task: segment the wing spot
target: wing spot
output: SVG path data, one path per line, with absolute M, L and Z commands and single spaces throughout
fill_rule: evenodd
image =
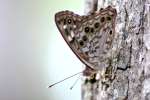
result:
M 98 28 L 100 25 L 100 23 L 96 22 L 94 25 L 95 28 Z
M 105 21 L 105 17 L 103 17 L 99 20 L 103 23 Z
M 91 28 L 91 33 L 95 32 L 94 31 L 94 28 Z
M 68 29 L 65 28 L 65 33 L 68 37 L 70 35 Z
M 106 21 L 111 21 L 111 17 L 109 16 L 108 15 L 106 19 L 108 20 Z
M 88 40 L 85 34 L 82 38 L 82 40 L 86 42 Z
M 66 24 L 66 19 L 63 20 L 64 24 L 65 26 Z
M 68 24 L 71 24 L 72 22 L 72 20 L 70 18 L 67 20 Z
M 84 42 L 82 40 L 79 42 L 80 46 L 83 46 L 84 44 Z
M 89 31 L 89 27 L 85 27 L 84 30 L 87 34 Z

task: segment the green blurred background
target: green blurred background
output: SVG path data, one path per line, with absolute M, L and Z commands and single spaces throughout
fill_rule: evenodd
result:
M 81 100 L 81 82 L 79 81 L 72 90 L 69 89 L 73 84 L 77 77 L 75 77 L 48 89 L 47 86 L 53 83 L 80 71 L 82 70 L 82 64 L 72 52 L 63 39 L 58 30 L 55 24 L 54 20 L 54 16 L 56 12 L 64 10 L 69 10 L 73 11 L 78 14 L 83 14 L 84 10 L 84 0 L 1 0 L 0 3 L 0 100 Z

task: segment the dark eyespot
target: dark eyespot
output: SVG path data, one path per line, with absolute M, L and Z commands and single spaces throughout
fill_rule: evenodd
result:
M 110 30 L 109 34 L 111 35 L 112 34 L 112 30 Z
M 89 27 L 85 27 L 84 31 L 87 33 L 89 32 Z
M 73 24 L 76 25 L 76 20 L 73 20 Z
M 66 23 L 66 19 L 64 19 L 64 26 Z
M 68 37 L 69 33 L 68 29 L 65 29 L 65 33 Z
M 82 38 L 83 41 L 87 41 L 87 37 L 84 35 Z
M 111 17 L 109 15 L 107 18 L 108 21 L 111 21 Z
M 94 24 L 95 29 L 96 28 L 98 28 L 100 24 L 97 22 Z
M 69 19 L 67 20 L 68 24 L 71 24 L 72 21 L 73 20 Z
M 79 42 L 80 46 L 83 46 L 85 44 L 83 43 L 85 42 L 81 41 Z
M 57 24 L 61 24 L 61 20 L 56 21 L 59 23 Z
M 103 17 L 99 20 L 103 23 L 105 20 L 105 18 Z
M 95 32 L 94 31 L 94 28 L 91 28 L 91 33 Z
M 68 28 L 71 30 L 72 30 L 72 27 Z

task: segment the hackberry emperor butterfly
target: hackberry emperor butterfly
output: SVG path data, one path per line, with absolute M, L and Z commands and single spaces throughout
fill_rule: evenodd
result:
M 55 14 L 55 21 L 58 28 L 63 37 L 67 43 L 76 55 L 87 67 L 88 71 L 85 71 L 84 74 L 87 75 L 89 74 L 89 69 L 94 70 L 100 70 L 105 69 L 108 67 L 109 67 L 110 60 L 112 53 L 111 53 L 113 38 L 114 40 L 115 30 L 115 21 L 117 13 L 115 9 L 110 6 L 108 6 L 108 7 L 92 14 L 85 16 L 80 16 L 69 11 L 63 11 Z

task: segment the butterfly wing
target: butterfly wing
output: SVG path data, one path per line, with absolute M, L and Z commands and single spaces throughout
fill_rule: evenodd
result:
M 78 30 L 79 26 L 81 26 L 81 23 L 86 19 L 78 15 L 73 13 L 74 12 L 68 11 L 61 11 L 63 12 L 56 13 L 55 16 L 55 21 L 58 28 L 60 32 L 64 39 L 72 50 L 81 61 L 88 66 L 91 66 L 90 63 L 87 62 L 87 58 L 88 58 L 83 52 L 79 50 L 81 43 L 80 44 L 77 38 L 76 38 L 78 34 L 79 34 L 77 30 Z
M 90 67 L 94 69 L 99 69 L 101 65 L 102 66 L 104 67 L 104 61 L 107 57 L 107 52 L 110 50 L 112 41 L 115 33 L 114 26 L 116 14 L 116 10 L 111 7 L 109 7 L 105 9 L 100 11 L 99 13 L 96 13 L 92 15 L 86 16 L 80 16 L 73 13 L 69 11 L 60 12 L 55 15 L 55 18 L 56 24 L 61 33 L 63 37 L 66 41 L 70 47 L 80 60 L 85 64 Z
M 83 53 L 89 59 L 86 59 L 87 63 L 90 63 L 90 67 L 96 69 L 100 69 L 103 67 L 108 67 L 108 61 L 112 54 L 111 53 L 112 46 L 112 42 L 114 38 L 115 32 L 115 24 L 116 14 L 116 10 L 109 6 L 105 9 L 100 11 L 100 12 L 90 16 L 81 24 L 78 30 L 78 34 L 76 36 L 76 40 L 78 41 L 80 45 L 79 47 L 79 51 Z

